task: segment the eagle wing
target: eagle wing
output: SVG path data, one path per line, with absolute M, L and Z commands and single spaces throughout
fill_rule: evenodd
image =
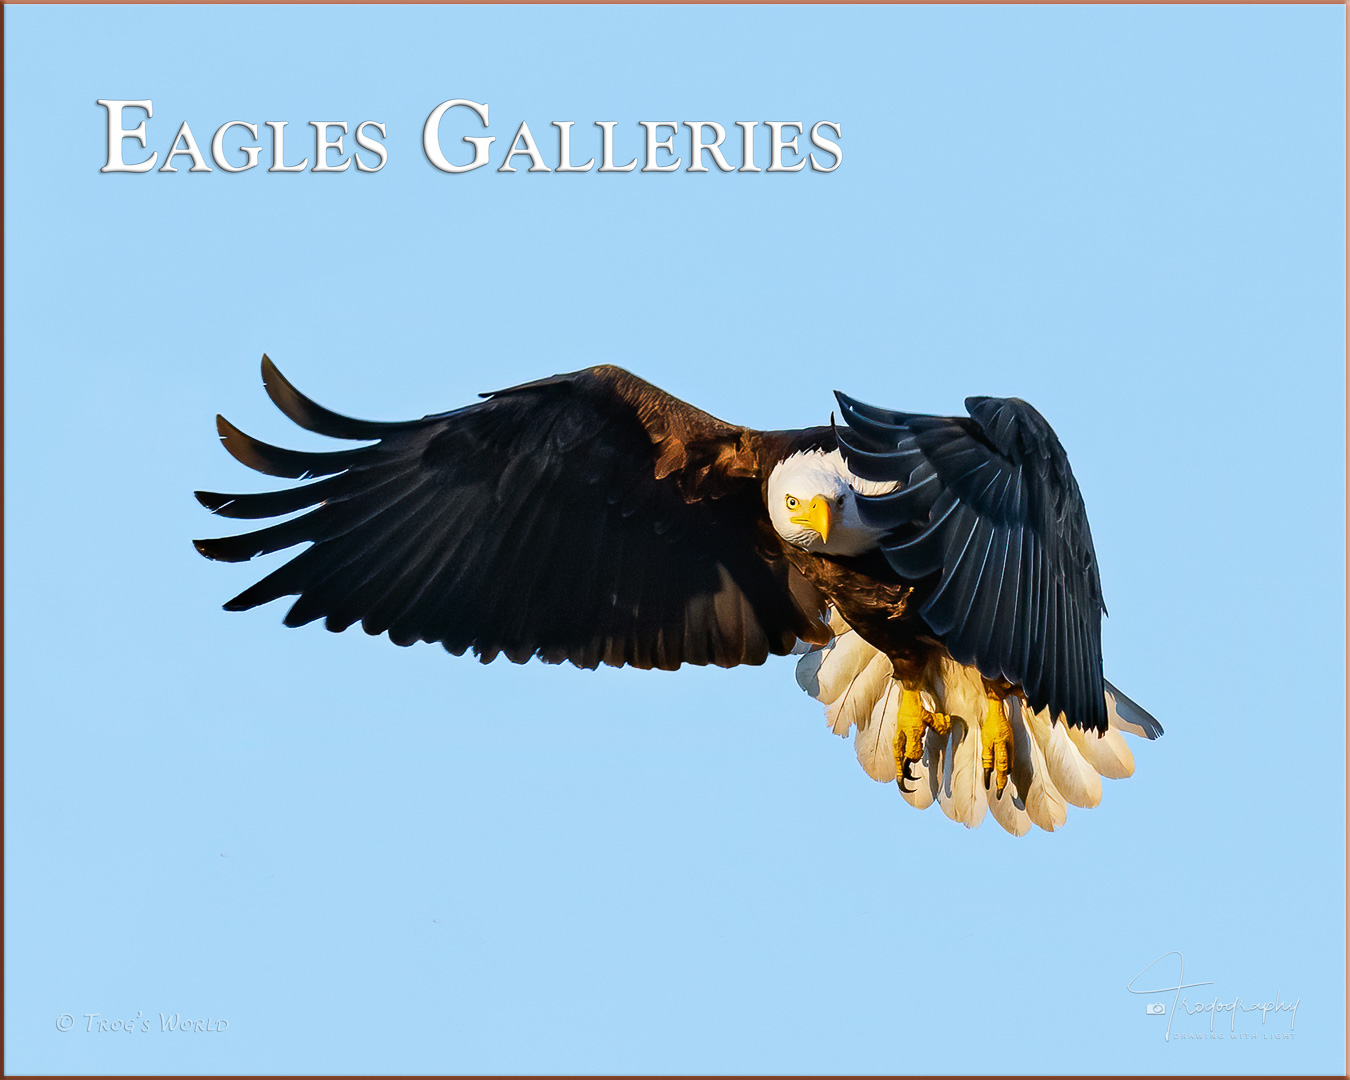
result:
M 222 443 L 237 460 L 264 474 L 314 482 L 275 492 L 237 495 L 197 492 L 198 501 L 221 516 L 253 519 L 308 512 L 246 534 L 194 542 L 207 558 L 237 562 L 307 542 L 311 545 L 224 605 L 242 611 L 284 596 L 298 596 L 283 620 L 292 627 L 320 619 L 334 632 L 356 623 L 401 645 L 433 640 L 457 655 L 471 648 L 485 663 L 501 654 L 518 663 L 537 655 L 547 661 L 675 669 L 683 663 L 731 666 L 790 652 L 798 640 L 827 641 L 824 599 L 784 560 L 761 496 L 758 433 L 724 423 L 616 367 L 596 367 L 489 394 L 466 408 L 401 423 L 368 422 L 337 415 L 300 394 L 264 355 L 262 369 L 266 391 L 283 413 L 310 432 L 371 444 L 325 453 L 293 452 L 254 440 L 218 417 Z
M 1084 505 L 1065 452 L 1047 421 L 1020 399 L 966 398 L 970 420 L 886 411 L 837 395 L 849 430 L 838 432 L 840 447 L 851 469 L 863 478 L 903 482 L 895 494 L 859 498 L 861 516 L 869 525 L 890 530 L 881 547 L 892 568 L 905 580 L 934 582 L 919 612 L 958 663 L 975 665 L 985 677 L 1019 686 L 1034 709 L 1049 708 L 1052 717 L 1064 713 L 1071 725 L 1101 732 L 1107 725 L 1099 625 L 1104 608 L 1098 568 Z

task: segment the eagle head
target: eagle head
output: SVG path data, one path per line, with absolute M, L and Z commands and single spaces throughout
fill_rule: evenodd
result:
M 865 481 L 849 472 L 839 451 L 808 450 L 796 453 L 779 462 L 770 473 L 767 496 L 770 519 L 777 533 L 790 544 L 814 553 L 849 556 L 862 554 L 876 547 L 885 531 L 867 527 L 861 520 L 856 500 L 858 494 L 879 494 L 899 486 Z

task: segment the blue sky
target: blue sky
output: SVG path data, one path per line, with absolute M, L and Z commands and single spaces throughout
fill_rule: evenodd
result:
M 918 1071 L 1337 1072 L 1344 1071 L 1344 11 L 1336 8 L 152 8 L 6 9 L 6 1068 L 12 1072 Z M 1058 430 L 1088 502 L 1110 616 L 1103 628 L 1107 674 L 1163 720 L 1166 737 L 1136 749 L 1137 773 L 1055 835 L 968 831 L 868 780 L 781 660 L 761 668 L 664 673 L 476 664 L 435 649 L 281 626 L 282 605 L 230 616 L 219 605 L 267 569 L 205 563 L 188 540 L 225 531 L 189 492 L 263 488 L 217 444 L 215 411 L 270 442 L 315 447 L 265 401 L 256 368 L 265 350 L 304 391 L 342 412 L 394 420 L 466 404 L 478 392 L 599 362 L 617 362 L 726 419 L 766 428 L 824 422 L 835 390 L 909 411 L 958 412 L 967 394 L 1015 394 L 1034 402 Z M 521 119 L 554 163 L 557 120 L 573 120 L 574 161 L 598 152 L 594 120 L 615 120 L 620 163 L 641 150 L 639 119 L 839 121 L 845 158 L 836 173 L 572 175 L 494 171 Z M 294 162 L 318 119 L 385 122 L 390 162 L 379 174 L 276 173 L 103 175 L 106 117 L 96 98 L 153 98 L 149 148 L 163 155 L 184 120 L 203 148 L 225 120 L 288 120 Z M 1288 1019 L 1238 1017 L 1245 1040 L 1170 1040 L 1125 984 L 1169 950 L 1221 1000 L 1298 999 L 1294 1040 L 1264 1039 Z M 421 153 L 421 122 L 452 96 L 490 103 L 493 169 L 439 174 Z M 212 1020 L 225 1031 L 161 1032 L 160 1015 Z M 152 1031 L 98 1032 L 97 1022 L 141 1017 Z M 1203 1032 L 1207 1018 L 1176 1016 L 1173 1032 Z

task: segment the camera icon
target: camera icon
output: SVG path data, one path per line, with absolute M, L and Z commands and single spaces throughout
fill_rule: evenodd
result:
M 1165 1005 L 1162 1003 L 1147 1003 L 1145 1006 L 1145 1011 L 1147 1015 L 1165 1015 Z

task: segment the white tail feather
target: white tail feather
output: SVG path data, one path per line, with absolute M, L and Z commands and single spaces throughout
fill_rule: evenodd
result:
M 838 700 L 868 665 L 881 655 L 857 634 L 851 631 L 836 637 L 826 651 L 827 657 L 821 665 L 817 676 L 820 690 L 819 700 L 830 703 Z
M 859 725 L 855 735 L 855 751 L 859 762 L 870 777 L 878 782 L 890 782 L 896 779 L 893 745 L 897 727 L 899 702 L 902 691 L 901 684 L 889 676 L 888 670 L 885 680 L 885 687 L 865 722 Z
M 1124 779 L 1132 775 L 1134 770 L 1134 759 L 1131 751 L 1122 735 L 1110 727 L 1099 736 L 1095 733 L 1069 727 L 1068 735 L 1089 765 L 1103 777 L 1111 779 Z
M 890 674 L 890 665 L 881 653 L 851 630 L 845 630 L 825 646 L 812 651 L 798 661 L 796 675 L 799 685 L 818 700 L 826 704 L 827 720 L 835 734 L 846 737 L 851 727 L 864 723 L 878 695 L 884 692 L 884 677 Z
M 978 827 L 985 814 L 987 803 L 980 764 L 980 749 L 979 728 L 954 715 L 944 762 L 944 774 L 936 796 L 946 816 L 970 828 Z
M 826 717 L 834 733 L 844 738 L 852 727 L 865 723 L 878 696 L 885 691 L 885 679 L 892 669 L 884 656 L 853 631 L 845 629 L 828 644 L 805 655 L 797 662 L 796 677 L 802 688 L 827 706 Z
M 1066 733 L 1065 724 L 1051 723 L 1047 709 L 1034 713 L 1028 709 L 1023 711 L 1033 736 L 1040 746 L 1048 767 L 1050 779 L 1069 802 L 1080 807 L 1094 807 L 1101 802 L 1101 776 L 1086 761 Z
M 1014 786 L 1010 782 L 1000 796 L 993 788 L 985 792 L 990 814 L 1006 831 L 1015 836 L 1025 835 L 1031 828 L 1032 823 L 1023 803 L 1016 795 Z
M 884 694 L 891 678 L 891 663 L 883 656 L 877 654 L 837 700 L 826 707 L 826 718 L 834 733 L 843 737 L 847 736 L 851 728 L 860 729 L 866 725 L 878 698 Z
M 1034 824 L 1046 831 L 1052 831 L 1056 828 L 1064 825 L 1067 819 L 1067 802 L 1051 780 L 1040 744 L 1031 733 L 1027 718 L 1029 711 L 1017 702 L 1016 713 L 1027 732 L 1027 746 L 1031 754 L 1033 774 L 1026 796 L 1026 804 L 1028 815 Z

